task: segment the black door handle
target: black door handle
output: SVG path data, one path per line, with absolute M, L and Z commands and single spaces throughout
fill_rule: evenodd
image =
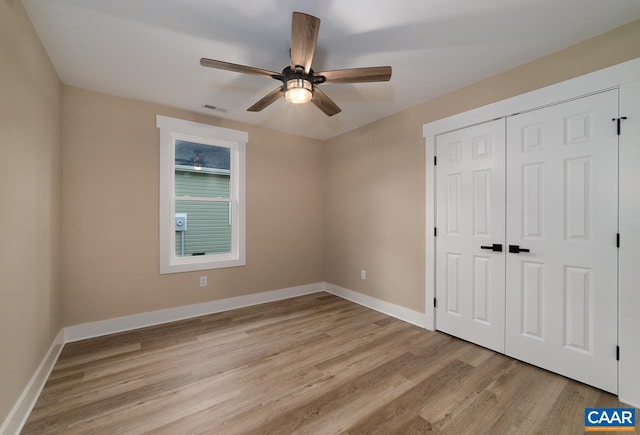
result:
M 495 252 L 502 252 L 502 244 L 494 244 L 491 246 L 481 246 L 481 249 L 490 249 Z
M 508 253 L 515 253 L 526 252 L 530 252 L 530 249 L 520 248 L 520 246 L 518 245 L 509 245 L 508 251 L 510 252 Z

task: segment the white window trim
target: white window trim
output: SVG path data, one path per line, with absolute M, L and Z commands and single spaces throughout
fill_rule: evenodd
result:
M 246 265 L 246 205 L 245 195 L 246 145 L 248 141 L 248 133 L 236 130 L 157 115 L 156 125 L 159 129 L 160 145 L 160 162 L 159 185 L 160 189 L 159 208 L 159 241 L 160 273 L 163 274 L 242 266 Z M 174 148 L 175 140 L 183 140 L 230 148 L 231 160 L 230 201 L 226 198 L 218 200 L 230 202 L 233 211 L 230 218 L 232 225 L 232 251 L 229 253 L 187 257 L 178 257 L 175 253 L 175 225 L 174 212 L 175 208 L 174 193 L 175 180 L 174 169 Z

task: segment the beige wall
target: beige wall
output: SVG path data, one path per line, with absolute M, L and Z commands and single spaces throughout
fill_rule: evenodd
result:
M 416 310 L 425 312 L 425 144 L 421 133 L 423 124 L 613 65 L 640 56 L 640 21 L 636 21 L 612 31 L 474 84 L 327 141 L 326 153 L 325 268 L 325 281 Z M 360 269 L 367 269 L 367 281 L 360 280 Z
M 231 122 L 166 107 L 65 86 L 63 91 L 64 169 L 63 192 L 63 237 L 64 324 L 69 325 L 323 281 L 323 207 L 324 193 L 322 142 Z M 247 266 L 207 271 L 160 275 L 158 246 L 159 168 L 159 138 L 156 126 L 156 114 L 248 131 L 247 162 Z M 208 275 L 208 287 L 199 288 L 199 276 Z
M 1 0 L 0 5 L 0 128 L 0 295 L 0 425 L 2 423 L 41 361 L 61 326 L 60 308 L 61 274 L 60 248 L 61 238 L 61 112 L 62 86 L 28 19 L 20 1 Z

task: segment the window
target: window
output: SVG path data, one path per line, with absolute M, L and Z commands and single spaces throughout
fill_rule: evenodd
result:
M 245 158 L 248 133 L 239 131 L 157 115 L 157 126 L 160 130 L 160 274 L 239 266 L 245 265 Z

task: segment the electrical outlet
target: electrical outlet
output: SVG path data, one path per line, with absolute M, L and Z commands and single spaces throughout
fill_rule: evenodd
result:
M 200 287 L 204 287 L 207 286 L 207 276 L 201 276 L 200 279 Z
M 361 270 L 361 278 L 362 280 L 366 280 L 366 275 L 367 271 L 365 270 Z

